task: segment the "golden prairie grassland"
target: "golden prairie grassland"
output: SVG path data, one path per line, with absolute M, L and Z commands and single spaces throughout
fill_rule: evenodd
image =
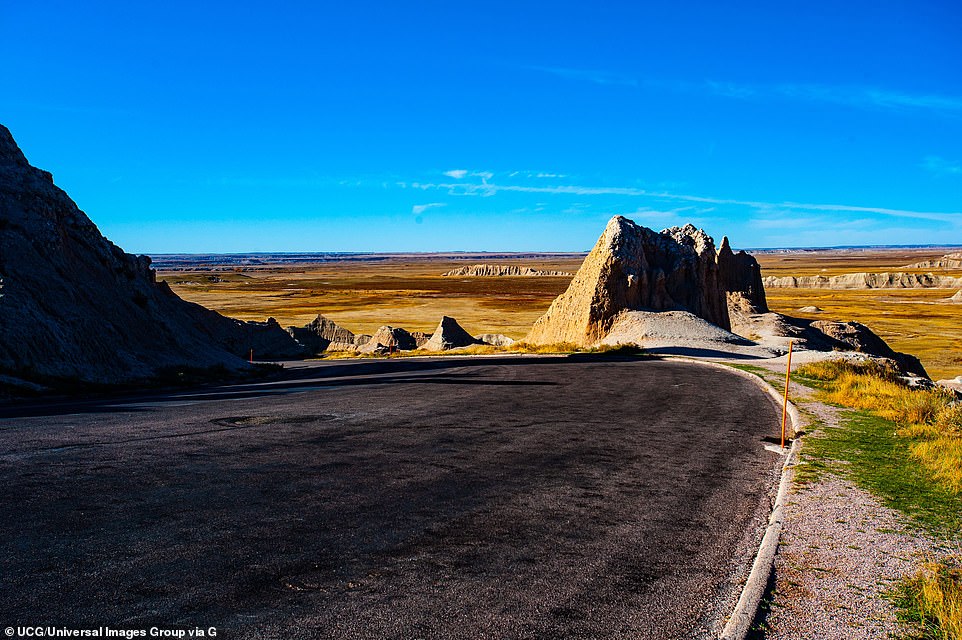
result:
M 940 640 L 962 640 L 962 557 L 945 562 L 930 562 L 915 576 L 908 580 L 904 587 L 902 597 L 909 602 L 902 603 L 904 607 L 914 612 L 914 617 L 924 631 L 924 638 L 936 638 Z
M 394 257 L 372 262 L 340 262 L 245 270 L 158 273 L 181 297 L 244 320 L 262 320 L 272 315 L 283 325 L 303 325 L 320 312 L 355 333 L 373 333 L 380 325 L 400 326 L 412 331 L 433 331 L 442 315 L 454 316 L 471 334 L 502 333 L 517 340 L 525 336 L 534 322 L 569 284 L 570 277 L 511 277 L 493 278 L 441 277 L 442 273 L 458 267 L 481 262 L 576 272 L 584 257 L 574 254 L 550 259 L 482 258 L 466 260 L 443 257 Z M 768 289 L 769 304 L 774 311 L 812 319 L 861 321 L 882 336 L 893 348 L 918 356 L 935 379 L 962 375 L 962 305 L 944 302 L 955 292 L 941 289 L 874 290 Z M 896 271 L 908 263 L 938 259 L 945 250 L 826 251 L 784 254 L 773 253 L 757 254 L 764 275 L 833 275 L 862 271 Z M 797 309 L 811 304 L 825 310 L 821 314 L 804 314 Z
M 940 388 L 929 390 L 912 390 L 900 382 L 897 370 L 873 363 L 855 364 L 845 361 L 828 361 L 802 365 L 796 371 L 799 376 L 825 382 L 822 393 L 829 402 L 856 409 L 867 410 L 896 424 L 898 435 L 908 441 L 911 455 L 927 469 L 933 478 L 951 492 L 962 495 L 962 406 L 954 402 L 955 394 Z
M 319 264 L 251 271 L 159 273 L 159 278 L 166 280 L 178 295 L 228 315 L 246 320 L 261 320 L 272 315 L 283 325 L 303 325 L 320 313 L 355 333 L 372 333 L 383 325 L 402 327 L 410 331 L 433 332 L 443 315 L 453 316 L 470 334 L 501 333 L 515 339 L 524 338 L 533 323 L 568 286 L 570 277 L 440 277 L 443 272 L 480 261 L 399 258 L 375 262 L 351 262 Z M 520 264 L 538 269 L 575 272 L 580 266 L 584 256 L 547 261 L 498 259 L 486 261 L 498 264 Z M 205 280 L 212 276 L 225 281 L 212 283 Z
M 770 308 L 777 312 L 808 319 L 855 321 L 865 324 L 882 337 L 893 349 L 918 356 L 933 379 L 948 378 L 962 375 L 962 305 L 947 301 L 956 291 L 945 289 L 844 290 L 768 288 L 766 292 Z M 905 264 L 936 260 L 949 251 L 945 249 L 878 249 L 853 251 L 839 250 L 799 253 L 766 253 L 757 255 L 764 276 L 783 276 L 839 275 L 858 272 L 915 272 L 962 276 L 962 270 L 926 269 L 904 269 Z M 813 306 L 823 309 L 822 313 L 804 313 L 799 308 Z

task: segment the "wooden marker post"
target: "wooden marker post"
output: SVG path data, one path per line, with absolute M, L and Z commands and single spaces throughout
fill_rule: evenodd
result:
M 787 415 L 787 406 L 789 390 L 791 365 L 791 360 L 793 345 L 793 341 L 790 340 L 787 362 L 786 373 L 783 407 L 783 412 L 781 430 L 781 446 L 784 450 L 785 444 L 786 427 Z

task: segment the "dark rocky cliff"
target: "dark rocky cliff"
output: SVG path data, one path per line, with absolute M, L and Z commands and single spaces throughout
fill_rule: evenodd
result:
M 63 190 L 54 185 L 51 174 L 31 166 L 7 129 L 0 124 L 0 374 L 30 381 L 110 383 L 149 379 L 165 369 L 183 367 L 204 368 L 220 366 L 235 370 L 245 368 L 244 358 L 253 345 L 256 357 L 292 357 L 301 353 L 301 347 L 276 323 L 246 323 L 226 317 L 177 297 L 166 284 L 157 282 L 148 257 L 128 254 L 106 239 Z

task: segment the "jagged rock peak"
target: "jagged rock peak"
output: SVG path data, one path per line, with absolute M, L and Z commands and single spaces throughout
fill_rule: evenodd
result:
M 286 331 L 301 344 L 305 346 L 310 352 L 315 354 L 328 349 L 332 343 L 339 345 L 355 345 L 356 336 L 350 331 L 340 326 L 325 316 L 318 314 L 311 322 L 301 327 L 289 326 Z
M 681 227 L 672 227 L 662 230 L 661 233 L 668 235 L 680 244 L 690 247 L 695 250 L 697 254 L 701 255 L 707 251 L 715 252 L 714 239 L 702 229 L 696 228 L 693 224 L 688 223 Z
M 358 347 L 357 351 L 360 353 L 376 353 L 387 352 L 395 350 L 414 350 L 417 346 L 417 339 L 410 333 L 404 329 L 386 325 L 380 327 L 366 343 Z
M 746 289 L 757 289 L 764 301 L 760 273 L 753 258 L 741 251 L 737 260 L 725 242 L 725 258 L 720 261 L 710 234 L 690 224 L 666 229 L 659 233 L 641 226 L 622 216 L 614 216 L 565 292 L 554 301 L 546 314 L 537 320 L 525 341 L 537 344 L 568 342 L 576 344 L 592 344 L 607 335 L 617 314 L 627 311 L 687 311 L 726 330 L 730 329 L 727 295 L 733 285 L 745 284 Z M 759 295 L 745 291 L 744 296 Z M 745 274 L 730 272 L 747 270 Z
M 0 124 L 0 165 L 12 165 L 24 167 L 29 167 L 29 163 L 21 150 L 16 143 L 10 131 L 4 125 Z
M 447 316 L 443 316 L 437 328 L 430 338 L 418 348 L 427 351 L 439 351 L 479 344 L 480 342 L 463 329 L 460 325 L 454 318 Z

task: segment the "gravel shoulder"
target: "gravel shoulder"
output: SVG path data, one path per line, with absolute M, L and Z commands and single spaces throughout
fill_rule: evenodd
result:
M 813 480 L 795 481 L 785 511 L 785 520 L 775 561 L 772 585 L 764 608 L 749 638 L 773 640 L 854 640 L 898 637 L 913 631 L 897 620 L 897 610 L 890 596 L 900 581 L 917 573 L 926 562 L 960 552 L 959 544 L 938 539 L 915 527 L 907 516 L 883 505 L 878 498 L 837 474 L 827 473 Z M 815 437 L 820 424 L 837 427 L 842 410 L 816 401 L 812 390 L 793 383 L 790 390 L 793 400 L 805 415 Z M 784 357 L 764 364 L 766 379 L 774 383 L 784 371 Z M 805 442 L 803 438 L 800 459 L 805 460 Z

